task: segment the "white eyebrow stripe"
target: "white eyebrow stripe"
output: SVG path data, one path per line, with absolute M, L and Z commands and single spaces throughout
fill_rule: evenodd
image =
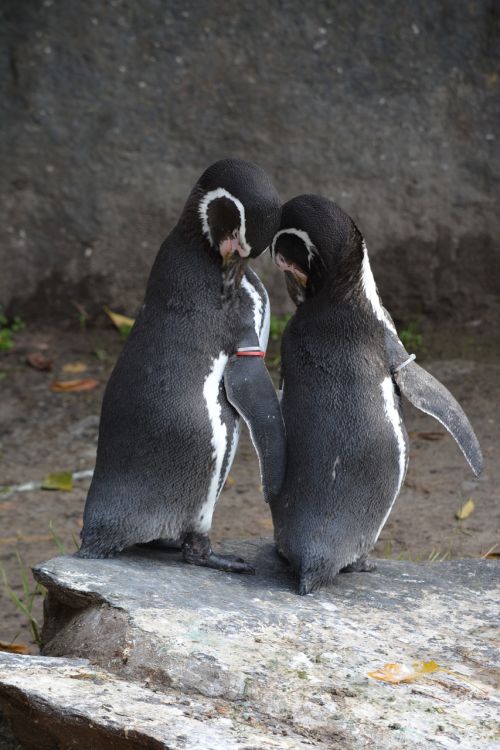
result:
M 205 235 L 211 240 L 210 229 L 208 223 L 208 206 L 214 200 L 224 197 L 232 201 L 238 210 L 240 217 L 240 230 L 239 230 L 241 245 L 248 257 L 251 251 L 251 247 L 246 238 L 246 227 L 245 210 L 243 205 L 239 199 L 234 196 L 228 191 L 223 188 L 217 188 L 217 189 L 207 192 L 200 201 L 198 210 L 202 223 L 202 229 Z
M 278 237 L 284 234 L 291 234 L 296 236 L 304 242 L 308 256 L 308 264 L 310 268 L 313 257 L 318 254 L 317 250 L 306 231 L 294 228 L 287 228 L 277 232 L 273 239 L 271 247 L 271 253 L 274 257 L 275 251 L 275 245 Z

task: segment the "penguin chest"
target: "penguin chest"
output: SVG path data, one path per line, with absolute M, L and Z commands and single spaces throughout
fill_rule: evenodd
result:
M 206 496 L 199 511 L 196 526 L 198 531 L 205 534 L 210 529 L 214 508 L 232 464 L 238 443 L 240 427 L 239 417 L 226 398 L 224 383 L 224 372 L 228 359 L 228 354 L 222 352 L 213 359 L 211 367 L 204 381 L 203 388 L 203 395 L 209 423 L 211 459 L 209 463 L 209 478 Z
M 404 481 L 408 464 L 408 438 L 401 414 L 398 397 L 391 377 L 387 376 L 382 381 L 380 385 L 380 389 L 382 393 L 383 405 L 383 417 L 388 426 L 391 436 L 392 448 L 392 452 L 396 459 L 397 473 L 394 479 L 391 495 L 388 499 L 388 507 L 375 535 L 375 541 L 377 540 L 387 520 L 400 491 Z

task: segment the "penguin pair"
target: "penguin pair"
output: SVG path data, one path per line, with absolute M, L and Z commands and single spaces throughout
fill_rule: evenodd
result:
M 476 475 L 483 469 L 480 446 L 465 413 L 447 389 L 414 361 L 399 339 L 393 321 L 381 302 L 370 266 L 365 240 L 351 218 L 333 202 L 315 195 L 301 195 L 283 205 L 280 229 L 272 240 L 271 251 L 276 264 L 285 274 L 288 292 L 298 308 L 284 331 L 282 342 L 283 393 L 281 405 L 286 431 L 287 472 L 281 491 L 270 499 L 277 549 L 299 577 L 299 594 L 306 594 L 330 583 L 340 571 L 369 571 L 376 567 L 366 558 L 376 542 L 403 484 L 408 462 L 408 438 L 401 409 L 401 396 L 442 423 L 455 439 Z
M 142 308 L 109 380 L 103 400 L 95 471 L 86 502 L 79 555 L 88 558 L 111 557 L 130 545 L 181 546 L 185 562 L 237 572 L 252 572 L 251 566 L 238 557 L 215 554 L 208 538 L 215 506 L 233 461 L 238 443 L 241 417 L 247 424 L 260 461 L 265 498 L 278 494 L 285 472 L 285 433 L 278 400 L 263 360 L 269 333 L 270 312 L 266 290 L 246 262 L 265 251 L 279 227 L 282 203 L 267 174 L 256 165 L 237 159 L 224 159 L 207 169 L 193 188 L 177 224 L 162 245 L 151 271 Z

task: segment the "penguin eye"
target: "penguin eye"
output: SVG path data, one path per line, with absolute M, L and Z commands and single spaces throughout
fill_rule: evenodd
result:
M 309 273 L 308 253 L 303 241 L 297 236 L 290 234 L 283 234 L 277 241 L 274 252 L 276 260 L 280 255 L 282 260 L 288 264 L 298 266 L 305 274 Z
M 225 197 L 214 199 L 209 205 L 207 211 L 207 221 L 214 244 L 218 244 L 222 240 L 230 237 L 236 239 L 238 236 L 240 225 L 240 217 L 238 209 L 234 202 Z

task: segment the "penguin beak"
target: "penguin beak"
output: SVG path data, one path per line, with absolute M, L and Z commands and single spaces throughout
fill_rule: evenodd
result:
M 219 245 L 219 249 L 222 259 L 222 266 L 224 270 L 226 268 L 231 264 L 234 259 L 246 259 L 246 254 L 240 243 L 239 237 L 231 237 L 223 240 Z
M 295 280 L 301 287 L 306 288 L 307 284 L 308 278 L 307 274 L 305 273 L 293 262 L 289 263 L 280 252 L 275 256 L 275 262 L 277 266 L 281 271 L 291 274 Z

